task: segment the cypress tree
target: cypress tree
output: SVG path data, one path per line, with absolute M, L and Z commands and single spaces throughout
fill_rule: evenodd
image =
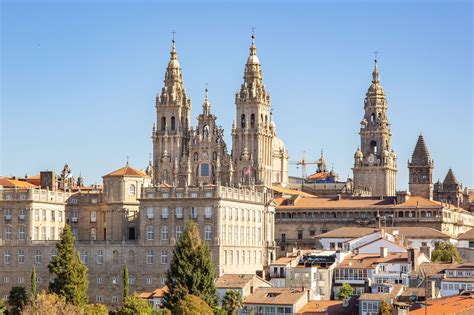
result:
M 32 267 L 31 280 L 31 298 L 34 302 L 36 300 L 37 296 L 37 282 L 36 269 L 34 263 Z
M 123 296 L 125 299 L 129 294 L 129 276 L 128 267 L 127 263 L 125 263 L 123 271 L 123 281 L 124 285 Z
M 167 272 L 167 278 L 166 283 L 168 290 L 164 298 L 164 304 L 166 308 L 171 309 L 183 298 L 188 294 L 198 296 L 213 308 L 217 307 L 217 299 L 215 285 L 214 281 L 216 276 L 215 268 L 212 262 L 209 248 L 207 244 L 201 240 L 198 227 L 194 221 L 188 221 L 184 233 L 177 243 L 173 252 L 173 258 L 170 265 L 170 269 Z
M 80 260 L 79 256 L 74 247 L 75 238 L 74 237 L 69 226 L 65 224 L 60 241 L 56 243 L 56 248 L 57 254 L 48 265 L 49 273 L 54 273 L 56 277 L 50 284 L 48 289 L 52 292 L 62 296 L 66 299 L 66 302 L 77 306 L 82 306 L 87 304 L 88 298 L 87 291 L 88 287 L 87 268 Z

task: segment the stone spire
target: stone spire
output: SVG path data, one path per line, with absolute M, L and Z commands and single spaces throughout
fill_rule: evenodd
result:
M 160 100 L 162 104 L 174 102 L 178 103 L 182 101 L 185 105 L 187 103 L 187 99 L 184 87 L 181 69 L 180 64 L 177 58 L 176 46 L 176 42 L 173 37 L 172 44 L 172 48 L 170 54 L 170 60 L 169 60 L 165 75 L 164 84 L 161 95 Z
M 211 104 L 208 97 L 208 89 L 206 84 L 205 95 L 205 97 L 203 105 L 203 115 L 210 115 L 211 113 Z
M 422 135 L 420 134 L 414 150 L 412 156 L 411 163 L 409 164 L 422 166 L 423 165 L 427 165 L 431 164 L 432 161 L 431 161 L 429 152 L 426 144 Z
M 443 186 L 453 185 L 457 185 L 458 183 L 458 181 L 455 176 L 453 170 L 452 172 L 452 168 L 449 168 L 448 172 L 443 182 Z
M 244 75 L 244 82 L 241 86 L 240 93 L 238 93 L 238 98 L 253 99 L 258 99 L 263 100 L 267 103 L 269 103 L 269 96 L 266 91 L 263 81 L 261 66 L 259 59 L 256 52 L 255 36 L 252 32 L 252 42 L 250 48 L 250 53 L 245 66 Z

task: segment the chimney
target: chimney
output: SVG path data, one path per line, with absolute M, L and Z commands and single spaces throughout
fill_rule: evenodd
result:
M 408 258 L 408 262 L 411 263 L 412 269 L 413 270 L 417 270 L 418 268 L 418 262 L 419 254 L 419 250 L 418 250 L 414 248 L 411 248 L 407 249 Z
M 436 297 L 436 282 L 433 280 L 431 280 L 430 283 L 429 292 L 429 296 L 427 292 L 426 294 L 425 292 L 427 300 L 428 299 L 435 299 Z
M 380 257 L 383 258 L 387 257 L 388 253 L 388 249 L 385 247 L 380 247 Z

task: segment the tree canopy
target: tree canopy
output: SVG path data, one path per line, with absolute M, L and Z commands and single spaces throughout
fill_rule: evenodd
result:
M 187 295 L 180 299 L 177 303 L 172 310 L 172 314 L 179 315 L 193 315 L 197 314 L 204 315 L 210 315 L 214 314 L 210 306 L 203 300 L 197 296 L 191 295 Z
M 449 263 L 454 262 L 461 263 L 463 260 L 459 252 L 455 246 L 456 245 L 449 243 L 451 242 L 439 242 L 435 244 L 435 249 L 432 253 L 431 258 L 433 262 L 444 263 Z
M 65 297 L 67 303 L 80 306 L 87 304 L 88 298 L 87 291 L 88 287 L 87 268 L 81 261 L 74 247 L 75 239 L 68 225 L 65 225 L 61 237 L 60 241 L 56 243 L 56 250 L 57 254 L 48 265 L 49 271 L 55 275 L 54 281 L 50 283 L 49 288 L 51 292 Z
M 153 314 L 153 309 L 150 304 L 146 301 L 142 299 L 138 296 L 138 295 L 134 294 L 133 295 L 129 295 L 124 298 L 124 302 L 122 307 L 118 312 L 118 314 L 123 315 L 136 315 L 134 314 L 143 315 Z
M 233 290 L 227 290 L 226 294 L 224 295 L 222 303 L 222 307 L 229 315 L 234 313 L 237 310 L 242 308 L 243 306 L 243 300 L 241 295 L 239 291 Z
M 10 307 L 10 310 L 12 314 L 20 314 L 22 310 L 27 303 L 28 300 L 28 296 L 25 288 L 20 286 L 14 286 L 16 287 L 12 287 L 9 293 L 8 299 L 8 303 Z
M 166 284 L 169 291 L 165 294 L 164 303 L 165 307 L 172 310 L 176 304 L 188 294 L 198 296 L 213 308 L 217 307 L 217 299 L 215 285 L 216 272 L 211 257 L 208 245 L 202 241 L 197 224 L 193 221 L 188 221 L 184 233 L 177 243 L 173 252 L 173 258 L 168 271 Z
M 24 315 L 50 314 L 50 315 L 57 314 L 80 315 L 85 314 L 81 307 L 70 304 L 67 303 L 64 297 L 51 293 L 42 292 L 37 295 L 35 303 L 32 303 L 25 307 L 22 313 Z
M 349 283 L 345 283 L 339 288 L 338 295 L 338 299 L 341 300 L 348 299 L 351 297 L 354 290 L 350 284 Z

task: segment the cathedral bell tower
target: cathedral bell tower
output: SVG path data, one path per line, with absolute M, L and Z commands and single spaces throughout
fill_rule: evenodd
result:
M 390 125 L 387 114 L 387 102 L 383 88 L 379 80 L 379 73 L 376 59 L 372 75 L 373 80 L 366 94 L 364 102 L 364 117 L 361 122 L 360 135 L 360 146 L 357 150 L 354 156 L 354 165 L 353 169 L 354 177 L 354 190 L 369 190 L 373 196 L 395 196 L 396 191 L 397 157 L 391 147 L 391 132 Z
M 232 132 L 233 146 L 232 155 L 235 175 L 234 180 L 234 184 L 254 184 L 271 186 L 272 182 L 272 159 L 273 151 L 272 144 L 275 132 L 270 111 L 270 96 L 267 92 L 264 86 L 261 67 L 259 59 L 256 54 L 255 37 L 252 33 L 252 42 L 250 48 L 250 53 L 245 67 L 244 76 L 244 81 L 241 86 L 240 91 L 236 93 L 235 101 L 236 105 L 236 120 L 233 125 Z
M 172 43 L 172 48 L 168 64 L 165 75 L 164 84 L 161 94 L 156 97 L 156 107 L 157 119 L 152 131 L 153 147 L 154 184 L 164 183 L 178 185 L 179 166 L 183 157 L 187 154 L 187 148 L 190 126 L 191 100 L 187 97 L 184 85 L 180 65 L 177 58 L 176 47 L 174 37 Z
M 434 162 L 431 158 L 424 140 L 423 136 L 420 134 L 416 145 L 412 155 L 411 161 L 408 162 L 409 176 L 409 190 L 412 195 L 422 196 L 423 197 L 432 200 L 433 198 L 433 188 L 432 175 L 434 166 Z

